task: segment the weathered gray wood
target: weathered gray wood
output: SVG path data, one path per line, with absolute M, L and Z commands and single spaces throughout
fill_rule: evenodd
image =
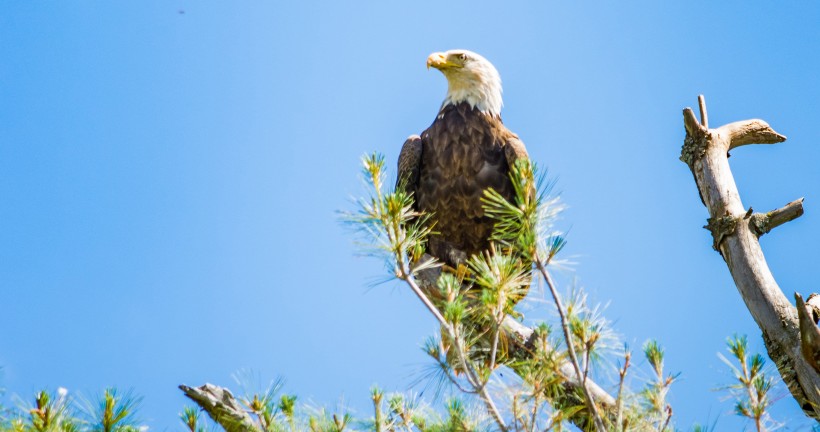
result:
M 754 218 L 751 211 L 745 211 L 728 162 L 728 151 L 747 144 L 772 144 L 785 141 L 785 136 L 778 134 L 763 120 L 745 120 L 710 129 L 698 122 L 692 110 L 688 107 L 683 112 L 686 135 L 680 159 L 688 164 L 694 175 L 701 198 L 709 213 L 708 229 L 712 231 L 715 247 L 725 260 L 740 294 L 762 333 L 770 357 L 775 363 L 784 381 L 806 414 L 820 420 L 820 376 L 802 355 L 797 312 L 778 286 L 767 264 L 758 240 L 759 235 L 802 214 L 802 200 L 795 201 L 782 209 L 770 212 L 765 220 Z M 705 103 L 701 102 L 701 110 L 705 112 Z
M 804 197 L 793 201 L 778 209 L 765 213 L 756 213 L 752 215 L 752 219 L 753 227 L 759 237 L 769 232 L 774 228 L 785 223 L 795 219 L 803 214 L 803 203 Z
M 183 385 L 178 386 L 185 394 L 188 397 L 198 404 L 212 419 L 220 425 L 228 432 L 256 432 L 258 431 L 250 415 L 234 397 L 228 389 L 206 383 L 199 387 L 194 388 Z

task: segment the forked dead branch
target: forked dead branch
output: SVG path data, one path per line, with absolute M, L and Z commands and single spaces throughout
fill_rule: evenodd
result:
M 743 205 L 728 162 L 729 151 L 737 147 L 752 144 L 775 144 L 785 141 L 786 137 L 774 131 L 765 121 L 756 119 L 739 121 L 716 128 L 708 128 L 705 100 L 701 94 L 699 101 L 702 122 L 698 122 L 692 108 L 684 109 L 683 114 L 686 133 L 680 159 L 689 166 L 694 176 L 701 199 L 710 213 L 706 227 L 713 235 L 713 246 L 725 260 L 740 294 L 762 333 L 767 350 L 792 394 L 808 416 L 820 420 L 820 379 L 814 358 L 807 360 L 803 353 L 820 352 L 816 344 L 820 343 L 820 331 L 816 325 L 818 314 L 808 313 L 799 323 L 797 312 L 777 284 L 767 264 L 758 239 L 776 227 L 803 214 L 803 198 L 793 201 L 781 208 L 765 213 L 754 213 L 751 207 L 746 209 Z M 801 323 L 806 336 L 801 339 Z M 803 303 L 800 298 L 797 303 L 802 307 Z

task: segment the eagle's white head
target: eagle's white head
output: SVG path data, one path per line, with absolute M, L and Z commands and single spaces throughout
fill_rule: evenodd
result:
M 496 116 L 500 115 L 502 104 L 502 91 L 500 75 L 493 65 L 483 57 L 473 52 L 466 50 L 451 50 L 446 52 L 437 52 L 430 55 L 427 60 L 427 67 L 433 67 L 441 71 L 448 80 L 448 92 L 442 106 L 466 102 L 482 112 Z

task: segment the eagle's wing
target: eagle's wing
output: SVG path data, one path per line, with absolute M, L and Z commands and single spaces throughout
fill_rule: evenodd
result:
M 508 166 L 512 167 L 518 159 L 529 159 L 529 157 L 523 142 L 513 133 L 509 138 L 505 147 L 505 156 L 507 160 Z
M 401 150 L 398 161 L 398 172 L 396 186 L 397 189 L 402 189 L 415 195 L 418 186 L 420 169 L 422 152 L 422 139 L 417 135 L 411 135 L 404 143 Z
M 529 160 L 528 154 L 523 142 L 515 134 L 511 133 L 504 150 L 505 150 L 505 156 L 509 167 L 512 168 L 518 160 Z M 531 198 L 535 197 L 536 192 L 536 188 L 534 183 L 534 179 L 531 178 L 529 182 L 529 188 L 528 192 Z

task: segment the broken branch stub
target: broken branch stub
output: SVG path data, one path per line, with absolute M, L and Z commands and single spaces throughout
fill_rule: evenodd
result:
M 179 388 L 217 423 L 221 426 L 228 432 L 256 432 L 258 431 L 251 416 L 245 411 L 240 402 L 236 400 L 228 389 L 207 383 L 199 387 L 191 387 L 184 385 L 180 385 Z
M 769 232 L 774 228 L 803 215 L 803 199 L 802 197 L 797 200 L 793 201 L 778 209 L 773 210 L 767 213 L 756 213 L 752 215 L 752 223 L 755 231 L 759 237 Z
M 779 287 L 769 269 L 757 237 L 781 224 L 802 215 L 802 199 L 793 202 L 780 209 L 761 215 L 754 215 L 743 206 L 728 161 L 728 150 L 748 144 L 771 144 L 782 142 L 787 138 L 772 129 L 766 122 L 757 119 L 735 122 L 716 128 L 709 128 L 699 122 L 690 108 L 686 108 L 683 113 L 686 132 L 681 158 L 692 170 L 702 201 L 710 213 L 707 227 L 713 234 L 713 245 L 725 260 L 738 290 L 748 309 L 762 332 L 769 356 L 773 360 L 790 391 L 806 414 L 820 420 L 820 375 L 803 355 L 798 314 Z M 700 99 L 701 112 L 705 113 L 705 102 Z

